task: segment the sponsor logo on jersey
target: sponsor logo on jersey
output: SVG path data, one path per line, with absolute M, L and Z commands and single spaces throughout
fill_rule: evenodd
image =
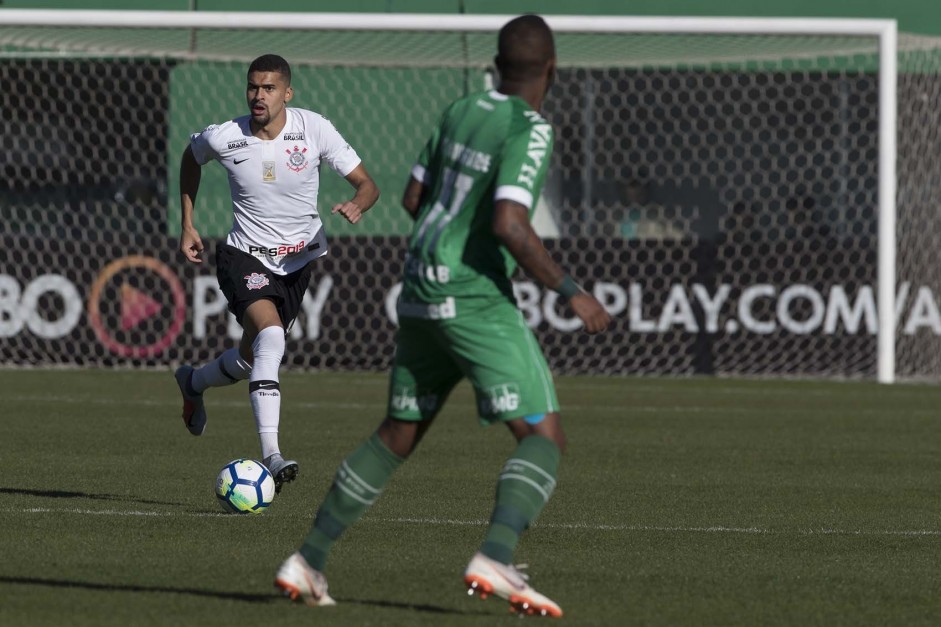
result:
M 282 137 L 283 141 L 304 141 L 305 137 L 303 132 L 287 132 Z
M 435 283 L 448 283 L 450 280 L 450 268 L 445 265 L 424 264 L 421 260 L 414 257 L 410 254 L 406 256 L 405 269 L 405 275 L 413 277 L 423 277 L 429 281 Z
M 399 300 L 397 304 L 397 316 L 404 318 L 415 318 L 433 320 L 443 320 L 452 319 L 457 316 L 455 298 L 448 296 L 443 303 L 438 304 L 417 302 L 410 302 Z
M 240 140 L 236 141 L 228 142 L 227 147 L 228 150 L 233 150 L 248 147 L 248 143 L 247 140 Z
M 298 243 L 294 245 L 282 245 L 271 247 L 253 246 L 249 246 L 248 250 L 249 254 L 260 257 L 276 257 L 293 254 L 301 252 L 305 249 L 306 242 L 302 240 Z
M 448 160 L 479 172 L 485 173 L 491 168 L 492 156 L 488 154 L 470 148 L 463 144 L 447 139 L 443 140 L 443 153 Z
M 299 172 L 305 169 L 310 164 L 306 157 L 307 147 L 301 149 L 295 145 L 293 151 L 289 150 L 284 151 L 289 155 L 287 163 L 288 166 L 292 171 Z
M 275 161 L 263 161 L 263 182 L 272 182 L 276 180 L 275 169 Z
M 522 164 L 517 182 L 525 185 L 531 190 L 533 186 L 535 178 L 544 161 L 549 147 L 552 129 L 537 113 L 535 117 L 529 116 L 531 120 L 538 121 L 531 128 L 527 151 L 527 161 Z
M 486 395 L 479 400 L 479 414 L 483 416 L 515 411 L 520 407 L 520 397 L 518 385 L 511 383 L 507 383 L 490 387 L 486 391 Z
M 246 287 L 250 290 L 260 289 L 269 284 L 269 279 L 265 274 L 255 273 L 243 277 L 246 281 Z

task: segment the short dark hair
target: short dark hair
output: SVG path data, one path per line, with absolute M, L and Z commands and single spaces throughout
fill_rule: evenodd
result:
M 277 72 L 283 75 L 288 85 L 291 85 L 291 70 L 287 61 L 281 56 L 274 54 L 265 54 L 255 59 L 250 65 L 248 69 L 248 74 L 255 72 Z
M 555 49 L 552 31 L 546 22 L 539 16 L 532 14 L 526 14 L 511 20 L 501 28 L 498 38 L 498 53 L 496 61 L 502 78 L 510 80 L 524 81 L 538 78 L 544 70 L 547 62 L 555 58 Z

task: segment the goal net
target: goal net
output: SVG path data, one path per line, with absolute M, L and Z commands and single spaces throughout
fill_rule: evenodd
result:
M 724 20 L 729 32 L 718 32 L 714 20 L 549 17 L 556 34 L 560 71 L 543 110 L 557 132 L 551 172 L 533 222 L 555 258 L 602 300 L 616 320 L 607 334 L 588 337 L 555 296 L 521 273 L 515 278 L 518 302 L 556 372 L 580 373 L 937 379 L 941 374 L 941 277 L 932 257 L 941 236 L 941 39 L 901 34 L 892 55 L 898 68 L 897 100 L 880 100 L 880 78 L 886 74 L 875 20 Z M 223 169 L 214 163 L 204 168 L 195 221 L 208 249 L 202 266 L 186 265 L 179 253 L 178 161 L 191 132 L 243 114 L 246 65 L 258 55 L 275 51 L 292 62 L 294 105 L 324 113 L 357 150 L 384 193 L 378 205 L 355 227 L 325 215 L 332 252 L 317 265 L 302 312 L 290 333 L 285 363 L 290 367 L 377 370 L 390 365 L 396 325 L 394 306 L 410 221 L 398 205 L 411 165 L 445 105 L 457 97 L 493 84 L 492 60 L 501 16 L 63 12 L 0 10 L 0 106 L 0 166 L 0 365 L 158 365 L 204 361 L 235 342 L 240 329 L 228 315 L 215 279 L 212 253 L 231 225 L 230 199 Z M 322 174 L 320 206 L 329 206 L 350 195 L 348 184 L 327 169 Z M 886 160 L 886 108 L 897 101 L 897 145 Z M 898 176 L 879 181 L 895 159 Z M 690 32 L 690 24 L 704 24 L 715 32 Z

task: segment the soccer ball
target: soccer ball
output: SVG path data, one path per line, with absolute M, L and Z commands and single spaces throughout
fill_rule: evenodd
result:
M 225 511 L 241 514 L 256 514 L 264 512 L 271 504 L 275 495 L 275 485 L 273 477 L 267 468 L 260 462 L 250 459 L 240 458 L 232 461 L 225 465 L 217 476 L 215 487 L 215 492 L 222 507 Z

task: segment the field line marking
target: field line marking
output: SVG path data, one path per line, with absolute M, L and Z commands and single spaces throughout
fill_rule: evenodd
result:
M 615 531 L 695 534 L 700 533 L 716 533 L 758 535 L 800 535 L 804 536 L 823 535 L 875 536 L 915 537 L 930 536 L 941 536 L 941 530 L 847 530 L 825 528 L 813 529 L 773 529 L 757 527 L 701 526 L 616 525 L 584 523 L 535 523 L 534 528 L 587 530 L 591 531 Z M 237 519 L 243 518 L 222 512 L 194 512 L 129 510 L 31 507 L 33 508 L 2 508 L 0 513 L 15 514 L 64 514 L 130 517 L 180 517 L 213 518 L 220 517 Z M 376 518 L 366 517 L 358 524 L 411 524 L 479 527 L 488 524 L 487 520 L 472 520 L 429 518 Z M 250 515 L 245 518 L 256 518 Z
M 49 395 L 41 396 L 13 395 L 7 396 L 0 396 L 0 402 L 45 402 L 68 403 L 87 405 L 122 406 L 171 407 L 177 409 L 180 404 L 179 398 L 156 399 L 114 398 L 95 398 L 67 395 Z M 362 403 L 339 401 L 335 402 L 325 401 L 292 402 L 292 406 L 304 409 L 331 408 L 369 410 L 377 410 L 380 414 L 384 403 Z M 214 400 L 210 402 L 212 406 L 231 408 L 242 408 L 248 406 L 247 401 Z
M 692 405 L 611 405 L 599 404 L 585 405 L 575 403 L 563 405 L 562 414 L 590 411 L 607 414 L 612 413 L 629 417 L 633 415 L 675 413 L 679 419 L 691 414 L 710 416 L 721 418 L 731 415 L 748 415 L 757 413 L 753 408 L 745 407 L 700 406 Z M 67 395 L 0 395 L 0 403 L 15 402 L 44 403 L 68 403 L 117 407 L 167 407 L 177 411 L 180 403 L 178 398 L 153 399 L 117 398 L 95 398 Z M 290 403 L 288 410 L 323 409 L 323 408 L 366 411 L 373 412 L 375 416 L 380 416 L 386 407 L 384 399 L 370 403 L 339 401 L 299 401 Z M 225 408 L 243 408 L 247 406 L 246 401 L 209 400 L 210 407 Z M 854 408 L 854 416 L 871 415 L 881 417 L 885 415 L 881 408 Z M 477 408 L 473 400 L 452 400 L 448 403 L 450 408 Z M 803 415 L 832 412 L 830 408 L 802 409 Z M 913 415 L 921 415 L 923 410 L 913 410 Z

